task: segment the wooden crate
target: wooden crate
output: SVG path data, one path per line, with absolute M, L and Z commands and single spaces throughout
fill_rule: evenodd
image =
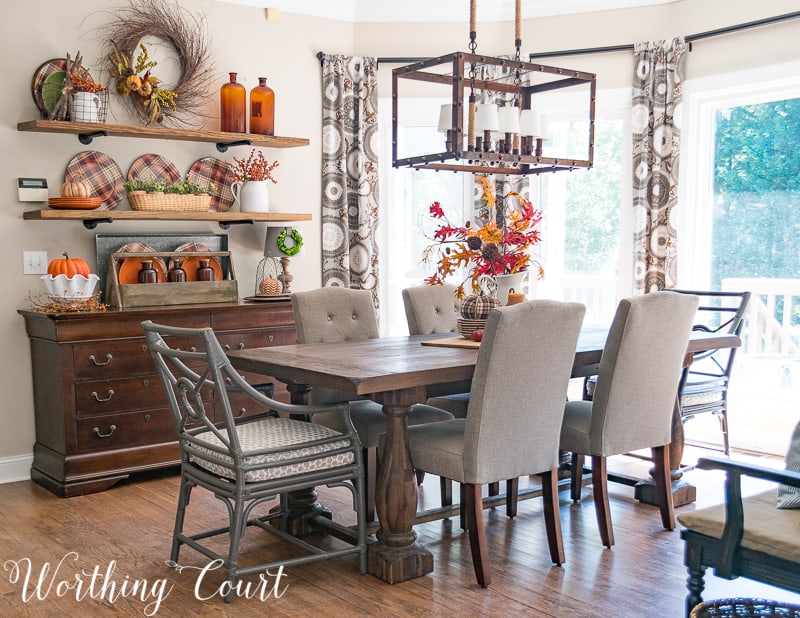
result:
M 109 257 L 105 302 L 112 306 L 122 308 L 239 301 L 238 282 L 235 277 L 231 253 L 226 251 L 205 252 L 174 252 L 112 253 Z M 165 258 L 180 257 L 215 257 L 219 259 L 223 272 L 223 280 L 209 282 L 203 281 L 171 282 L 140 284 L 123 284 L 119 282 L 118 267 L 122 260 L 130 258 L 154 258 L 157 257 Z

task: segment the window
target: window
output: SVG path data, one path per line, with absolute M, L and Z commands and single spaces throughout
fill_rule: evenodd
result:
M 630 95 L 628 89 L 598 94 L 595 131 L 595 160 L 593 169 L 530 176 L 530 196 L 534 206 L 545 212 L 542 228 L 543 242 L 537 246 L 538 256 L 545 268 L 545 279 L 534 283 L 531 296 L 584 302 L 588 307 L 586 323 L 610 323 L 619 297 L 631 294 L 632 264 L 620 256 L 631 255 L 630 226 L 630 170 L 623 164 L 630 150 L 627 123 Z M 453 222 L 468 220 L 473 196 L 471 175 L 391 168 L 391 104 L 383 99 L 380 117 L 383 146 L 382 153 L 380 243 L 381 248 L 382 298 L 381 330 L 384 335 L 407 334 L 401 291 L 405 287 L 419 284 L 432 273 L 432 267 L 421 263 L 422 250 L 428 243 L 424 234 L 430 202 L 439 200 Z M 546 154 L 549 145 L 562 152 L 587 134 L 584 102 L 564 98 L 552 101 L 553 109 L 541 110 L 546 121 L 551 141 L 544 144 Z M 431 144 L 424 143 L 425 136 L 431 137 L 442 101 L 422 98 L 416 103 L 418 114 L 412 114 L 408 125 L 398 127 L 398 140 L 404 140 L 402 151 L 409 152 L 417 141 L 421 152 L 432 152 Z

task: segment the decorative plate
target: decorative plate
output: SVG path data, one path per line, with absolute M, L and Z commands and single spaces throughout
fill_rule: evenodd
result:
M 210 157 L 205 157 L 193 162 L 187 174 L 186 181 L 209 187 L 208 191 L 212 197 L 210 211 L 227 212 L 233 204 L 234 199 L 231 189 L 231 185 L 234 181 L 233 167 L 226 161 Z
M 138 274 L 141 269 L 141 261 L 146 258 L 136 257 L 138 258 L 128 258 L 122 259 L 118 267 L 118 280 L 120 284 L 138 284 Z M 144 243 L 135 242 L 123 245 L 114 251 L 116 253 L 148 253 L 157 251 L 151 246 Z M 165 282 L 167 269 L 164 260 L 159 256 L 153 256 L 153 268 L 157 271 L 158 283 Z
M 214 281 L 222 281 L 224 278 L 222 268 L 218 259 L 214 256 L 209 256 L 208 258 L 196 257 L 191 256 L 184 259 L 182 266 L 186 273 L 186 282 L 198 281 L 197 270 L 200 266 L 200 259 L 209 259 L 211 267 L 214 271 L 215 276 Z M 209 251 L 208 247 L 199 243 L 190 242 L 180 245 L 173 250 L 176 252 L 200 252 Z
M 48 207 L 55 209 L 63 209 L 86 210 L 97 209 L 102 203 L 102 198 L 96 197 L 83 198 L 81 197 L 54 197 L 48 199 Z
M 104 201 L 99 210 L 114 209 L 122 199 L 124 188 L 124 180 L 122 172 L 114 160 L 106 154 L 96 151 L 83 151 L 74 156 L 65 170 L 65 182 L 70 182 L 80 179 L 84 180 L 92 186 L 93 192 L 93 197 L 99 197 Z
M 63 80 L 66 75 L 67 61 L 63 58 L 56 58 L 45 62 L 37 68 L 33 75 L 31 87 L 33 98 L 36 106 L 45 118 L 52 107 L 60 99 L 60 90 L 57 96 L 48 94 L 49 106 L 46 103 L 43 93 L 45 83 L 51 84 L 59 79 L 51 77 L 56 73 L 62 73 L 61 79 Z M 47 89 L 49 94 L 50 88 Z
M 137 158 L 131 165 L 126 176 L 128 180 L 160 180 L 170 183 L 178 183 L 181 178 L 180 173 L 174 164 L 162 156 L 154 154 L 146 154 Z

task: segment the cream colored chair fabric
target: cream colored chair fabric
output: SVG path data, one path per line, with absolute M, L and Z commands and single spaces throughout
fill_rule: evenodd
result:
M 669 476 L 668 446 L 671 441 L 672 418 L 689 337 L 698 304 L 698 297 L 667 292 L 655 292 L 620 302 L 603 351 L 593 401 L 567 401 L 561 435 L 561 449 L 573 453 L 573 470 L 579 471 L 583 469 L 582 456 L 592 456 L 592 477 L 596 512 L 603 544 L 609 548 L 614 542 L 608 499 L 606 457 L 647 448 L 653 448 L 656 481 L 663 526 L 671 531 L 675 526 Z
M 348 341 L 361 341 L 379 337 L 379 330 L 371 293 L 367 290 L 360 290 L 337 287 L 328 287 L 305 292 L 294 293 L 291 298 L 296 326 L 298 343 L 318 343 Z M 366 505 L 368 522 L 374 519 L 377 460 L 377 448 L 380 436 L 384 433 L 386 424 L 381 405 L 370 400 L 362 399 L 350 402 L 350 415 L 364 449 L 364 462 L 367 494 Z M 413 407 L 407 419 L 409 425 L 423 424 L 454 418 L 451 414 L 443 410 L 420 404 Z M 324 389 L 311 389 L 311 402 L 316 403 L 341 401 L 347 397 L 335 391 Z M 338 429 L 339 419 L 333 417 L 330 421 L 332 427 Z M 319 415 L 317 422 L 328 425 L 329 420 Z
M 565 398 L 585 309 L 581 304 L 536 300 L 493 310 L 488 318 L 485 335 L 479 351 L 466 418 L 409 428 L 409 440 L 412 463 L 416 468 L 458 481 L 464 485 L 467 525 L 477 582 L 486 587 L 491 581 L 482 516 L 481 485 L 530 474 L 541 474 L 545 504 L 545 520 L 551 559 L 556 565 L 565 562 L 560 527 L 557 490 L 558 448 Z

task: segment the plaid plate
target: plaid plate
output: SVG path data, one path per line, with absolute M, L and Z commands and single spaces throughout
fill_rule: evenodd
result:
M 226 212 L 231 208 L 234 198 L 230 187 L 234 180 L 232 165 L 226 161 L 210 157 L 205 157 L 193 162 L 187 174 L 187 181 L 196 183 L 208 187 L 208 192 L 212 195 L 210 211 Z
M 124 189 L 124 180 L 122 172 L 114 160 L 106 154 L 96 151 L 84 151 L 72 158 L 65 171 L 64 182 L 70 182 L 80 179 L 84 180 L 90 184 L 93 190 L 92 197 L 102 197 L 103 203 L 97 210 L 109 210 L 115 208 L 121 200 Z
M 160 180 L 169 183 L 179 183 L 181 176 L 179 170 L 168 159 L 156 154 L 146 154 L 137 158 L 131 165 L 126 176 L 128 180 Z
M 66 59 L 62 58 L 47 60 L 37 68 L 32 78 L 31 88 L 34 101 L 36 106 L 46 119 L 49 110 L 44 100 L 43 91 L 45 83 L 48 77 L 54 73 L 66 71 L 67 63 Z

